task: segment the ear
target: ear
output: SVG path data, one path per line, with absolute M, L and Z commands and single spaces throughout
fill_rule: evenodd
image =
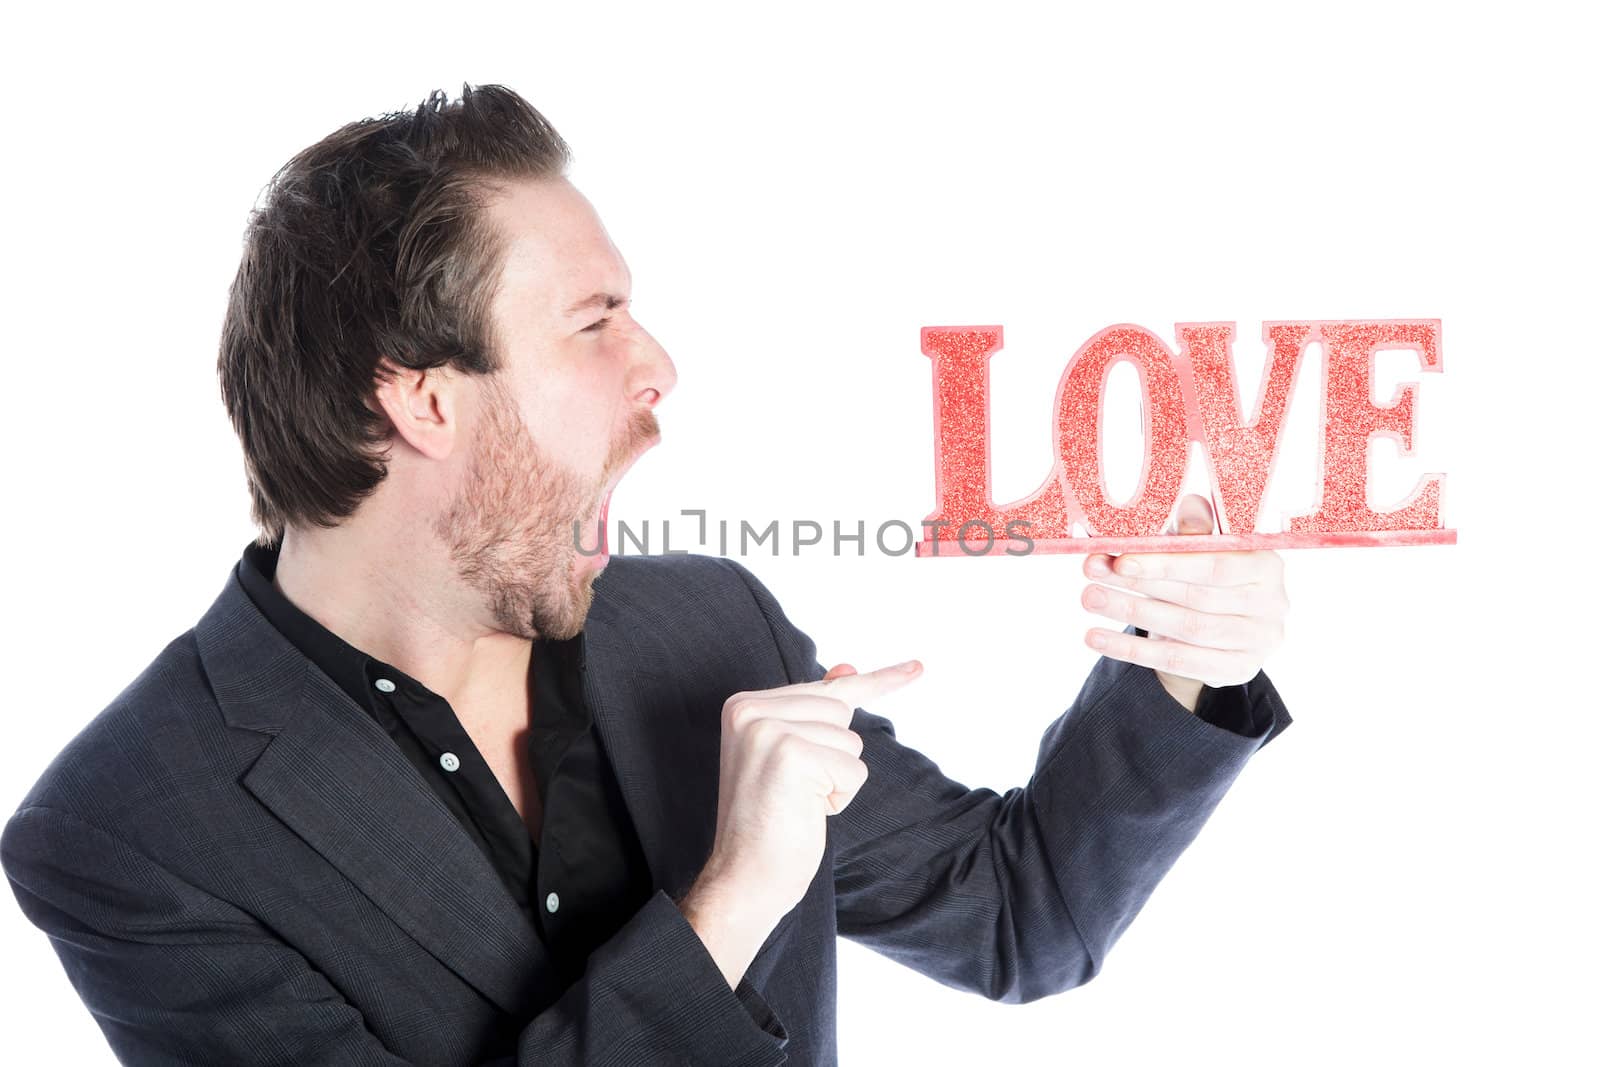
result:
M 379 365 L 387 374 L 387 380 L 380 376 L 376 382 L 372 399 L 377 409 L 387 416 L 396 434 L 418 452 L 431 459 L 445 459 L 450 455 L 460 430 L 462 380 L 447 367 L 419 370 L 399 366 L 384 356 Z

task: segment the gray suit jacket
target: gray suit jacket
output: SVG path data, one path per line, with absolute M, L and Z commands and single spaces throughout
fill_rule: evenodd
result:
M 1086 983 L 1255 751 L 1291 721 L 1264 673 L 1246 686 L 1261 730 L 1247 738 L 1198 719 L 1169 698 L 1150 669 L 1099 659 L 1071 707 L 1045 731 L 1031 783 L 1000 793 L 953 782 L 929 758 L 899 743 L 888 720 L 858 708 L 853 718 L 871 774 L 847 810 L 828 819 L 827 851 L 805 898 L 783 918 L 734 990 L 674 903 L 708 857 L 716 822 L 721 707 L 729 694 L 821 678 L 814 645 L 743 565 L 714 556 L 615 557 L 598 579 L 586 631 L 585 691 L 654 877 L 654 895 L 590 960 L 577 983 L 558 989 L 546 950 L 480 850 L 379 726 L 268 624 L 232 574 L 197 626 L 177 638 L 51 762 L 4 828 L 0 857 L 22 910 L 51 940 L 72 983 L 119 1057 L 133 1064 L 829 1064 L 835 1061 L 836 934 L 857 940 L 945 984 L 1003 1002 L 1026 1002 Z

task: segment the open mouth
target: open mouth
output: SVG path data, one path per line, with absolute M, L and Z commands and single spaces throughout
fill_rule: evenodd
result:
M 615 472 L 605 485 L 598 509 L 599 541 L 599 552 L 591 557 L 599 567 L 603 567 L 610 558 L 609 547 L 609 507 L 613 491 L 624 475 L 644 453 L 660 441 L 659 435 L 651 440 Z

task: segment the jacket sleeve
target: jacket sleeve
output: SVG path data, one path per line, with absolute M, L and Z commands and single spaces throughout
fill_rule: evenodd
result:
M 1168 694 L 1151 669 L 1101 656 L 1068 709 L 1045 730 L 1030 783 L 999 794 L 988 788 L 971 789 L 945 776 L 931 759 L 897 741 L 891 721 L 858 707 L 850 727 L 862 736 L 869 778 L 844 811 L 829 818 L 839 932 L 942 983 L 1002 1002 L 1025 1003 L 1085 983 L 1099 972 L 1111 947 L 1195 836 L 1252 754 L 1292 721 L 1270 680 L 1261 672 L 1231 696 L 1249 703 L 1254 729 L 1242 735 L 1196 717 Z M 789 621 L 771 593 L 742 566 L 729 560 L 748 582 L 772 631 L 792 683 L 822 678 L 813 641 Z
M 1266 743 L 1290 721 L 1286 711 L 1276 723 L 1273 719 L 1274 709 L 1269 703 L 1252 700 L 1251 684 L 1260 692 L 1261 686 L 1255 679 L 1248 683 L 1222 687 L 1202 686 L 1193 714 L 1202 720 L 1240 735 L 1257 736 L 1264 727 L 1269 731 L 1262 744 Z M 1124 634 L 1130 632 L 1139 637 L 1148 637 L 1148 632 L 1141 628 L 1130 626 L 1123 629 Z
M 122 1062 L 133 1064 L 193 1064 L 396 1065 L 409 1063 L 404 1050 L 391 1048 L 367 1028 L 362 1014 L 303 955 L 245 912 L 185 881 L 118 837 L 67 812 L 43 806 L 25 806 L 12 815 L 0 840 L 0 859 L 26 917 L 49 936 L 72 984 Z M 732 990 L 696 933 L 666 893 L 658 891 L 615 935 L 593 952 L 580 979 L 519 1033 L 516 1056 L 489 1061 L 498 1065 L 623 1065 L 647 1061 L 761 1065 L 782 1063 L 787 1034 L 760 994 L 746 982 Z

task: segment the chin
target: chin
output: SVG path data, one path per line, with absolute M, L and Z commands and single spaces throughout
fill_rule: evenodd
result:
M 541 636 L 553 640 L 568 640 L 578 635 L 584 627 L 593 599 L 593 580 L 599 571 L 586 571 L 577 577 L 570 591 L 568 600 L 558 618 L 546 620 L 546 626 L 541 629 L 535 625 Z

